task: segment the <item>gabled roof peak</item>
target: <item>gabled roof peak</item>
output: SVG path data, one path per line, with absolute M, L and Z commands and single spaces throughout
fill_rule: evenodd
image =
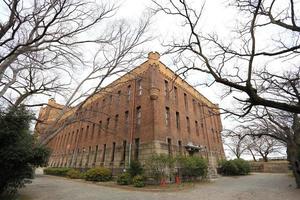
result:
M 148 60 L 152 60 L 159 61 L 160 58 L 160 54 L 158 52 L 154 51 L 150 52 L 148 54 Z

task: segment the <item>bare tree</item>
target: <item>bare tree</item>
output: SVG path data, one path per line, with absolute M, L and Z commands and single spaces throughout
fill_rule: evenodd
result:
M 146 54 L 141 46 L 152 38 L 146 35 L 150 22 L 150 15 L 140 20 L 137 25 L 131 24 L 122 19 L 113 19 L 119 7 L 112 3 L 98 3 L 91 1 L 67 0 L 51 0 L 33 1 L 11 0 L 2 2 L 6 8 L 8 17 L 0 25 L 0 99 L 4 106 L 8 103 L 14 106 L 24 105 L 29 106 L 42 106 L 48 104 L 39 98 L 34 98 L 38 95 L 59 96 L 64 99 L 63 105 L 56 107 L 59 115 L 47 126 L 46 134 L 42 143 L 46 143 L 67 125 L 79 119 L 75 115 L 61 123 L 61 119 L 67 111 L 75 108 L 75 113 L 85 112 L 82 108 L 93 95 L 100 92 L 108 92 L 103 88 L 111 80 L 129 71 Z M 43 125 L 44 121 L 39 121 L 39 125 Z M 88 114 L 84 120 L 89 120 Z M 91 52 L 87 56 L 86 51 Z
M 252 148 L 254 152 L 261 156 L 264 162 L 268 162 L 268 157 L 270 154 L 279 153 L 280 153 L 280 151 L 283 147 L 284 146 L 277 141 L 279 140 L 275 140 L 275 139 L 268 136 L 263 136 L 259 138 L 253 137 L 253 143 Z
M 238 125 L 239 129 L 244 129 L 244 133 L 243 137 L 248 137 L 253 138 L 253 142 L 251 146 L 252 150 L 258 153 L 266 160 L 265 157 L 271 152 L 275 152 L 285 146 L 287 150 L 287 157 L 290 162 L 293 172 L 295 176 L 297 185 L 299 185 L 300 181 L 299 149 L 298 143 L 299 141 L 299 127 L 300 121 L 298 115 L 293 113 L 285 112 L 275 109 L 269 109 L 257 107 L 244 118 L 240 119 L 244 124 Z
M 232 130 L 224 130 L 223 133 L 224 143 L 226 146 L 234 156 L 238 159 L 240 159 L 243 154 L 245 154 L 248 149 L 248 146 L 246 142 L 245 143 L 246 139 L 242 131 L 243 130 L 238 127 L 236 129 Z
M 178 68 L 183 75 L 190 71 L 196 71 L 205 73 L 212 77 L 214 81 L 205 84 L 210 85 L 216 83 L 221 84 L 228 89 L 225 95 L 233 95 L 234 99 L 240 102 L 242 106 L 241 110 L 228 111 L 230 113 L 242 117 L 250 113 L 253 108 L 257 106 L 278 109 L 276 112 L 286 111 L 291 113 L 293 121 L 291 126 L 282 126 L 282 120 L 275 116 L 268 118 L 274 127 L 277 122 L 276 129 L 281 131 L 284 135 L 290 135 L 282 138 L 278 136 L 278 132 L 275 134 L 266 134 L 287 144 L 288 157 L 292 165 L 298 187 L 300 187 L 299 167 L 300 131 L 299 112 L 300 114 L 300 95 L 299 91 L 300 85 L 300 68 L 298 67 L 299 43 L 299 12 L 296 12 L 295 5 L 299 2 L 291 1 L 284 2 L 276 0 L 267 1 L 259 0 L 237 0 L 230 2 L 240 13 L 240 23 L 232 31 L 233 37 L 225 41 L 215 33 L 206 33 L 201 27 L 201 17 L 205 9 L 205 3 L 198 7 L 184 0 L 169 0 L 166 4 L 158 1 L 153 1 L 156 6 L 155 11 L 178 17 L 182 20 L 183 28 L 189 31 L 185 38 L 166 44 L 170 48 L 169 52 L 176 53 L 182 60 L 183 65 Z M 269 33 L 268 37 L 261 33 Z M 279 67 L 284 65 L 284 69 Z
M 6 100 L 11 96 L 18 102 L 9 102 L 19 104 L 22 99 L 35 93 L 39 94 L 44 87 L 46 93 L 54 90 L 49 90 L 50 82 L 54 83 L 55 92 L 59 90 L 58 85 L 59 74 L 64 74 L 64 79 L 76 66 L 83 65 L 84 61 L 81 48 L 81 44 L 103 44 L 111 42 L 116 39 L 112 37 L 117 35 L 114 29 L 107 29 L 106 33 L 97 34 L 87 37 L 83 37 L 83 34 L 89 34 L 93 27 L 102 25 L 105 26 L 105 20 L 113 16 L 118 6 L 101 3 L 99 4 L 87 1 L 67 0 L 49 0 L 35 1 L 10 0 L 1 2 L 2 9 L 7 11 L 7 16 L 0 24 L 0 98 Z M 32 85 L 35 80 L 48 86 L 39 88 L 39 90 L 25 88 L 30 91 L 24 95 L 25 90 L 20 93 L 20 88 L 27 85 L 29 81 Z M 38 79 L 32 76 L 30 80 L 25 80 L 23 76 L 29 76 L 31 75 L 39 75 Z M 13 96 L 14 91 L 21 97 L 20 98 Z M 67 84 L 66 80 L 62 85 Z
M 252 107 L 258 105 L 275 108 L 295 113 L 300 113 L 299 78 L 300 69 L 297 66 L 297 58 L 299 46 L 299 36 L 294 33 L 300 29 L 297 25 L 298 19 L 294 10 L 294 0 L 282 5 L 275 0 L 271 1 L 234 1 L 233 5 L 239 10 L 244 18 L 238 28 L 233 30 L 233 38 L 229 41 L 221 41 L 217 35 L 213 33 L 206 34 L 201 28 L 200 20 L 205 8 L 205 3 L 198 9 L 194 7 L 184 0 L 169 0 L 167 5 L 154 0 L 157 12 L 161 11 L 169 15 L 180 17 L 183 22 L 183 28 L 190 31 L 185 38 L 180 38 L 180 41 L 174 41 L 170 44 L 166 45 L 170 47 L 170 52 L 177 53 L 183 61 L 183 66 L 178 70 L 183 74 L 192 70 L 209 74 L 214 80 L 215 83 L 220 83 L 229 88 L 228 93 L 239 92 L 246 94 L 247 98 L 241 98 L 237 97 L 235 98 L 244 104 L 244 113 L 239 115 L 243 116 L 250 112 Z M 270 38 L 264 38 L 260 35 L 262 31 L 268 32 L 269 28 L 274 28 L 277 32 L 270 34 Z M 286 64 L 286 70 L 273 72 L 271 68 L 280 64 Z M 285 39 L 286 35 L 281 34 L 282 29 L 285 29 L 292 41 Z M 264 40 L 264 43 L 258 43 L 258 40 Z
M 45 133 L 42 139 L 43 143 L 46 143 L 64 128 L 69 125 L 78 121 L 92 122 L 91 117 L 98 113 L 94 112 L 100 112 L 103 114 L 109 115 L 109 113 L 103 113 L 101 109 L 97 111 L 90 109 L 83 108 L 86 102 L 96 94 L 101 93 L 108 93 L 111 87 L 116 86 L 114 85 L 105 86 L 107 79 L 115 78 L 125 73 L 128 73 L 132 66 L 136 64 L 145 53 L 142 49 L 138 48 L 150 39 L 152 39 L 144 36 L 149 25 L 149 18 L 142 21 L 135 30 L 123 21 L 117 32 L 119 38 L 114 43 L 102 45 L 100 49 L 96 53 L 90 66 L 85 70 L 89 72 L 84 76 L 81 76 L 76 84 L 74 89 L 66 96 L 66 101 L 63 107 L 59 108 L 59 112 L 55 119 L 51 124 L 47 124 L 47 129 L 42 131 Z M 63 120 L 62 124 L 58 123 L 64 115 L 64 114 L 72 108 L 75 114 Z M 80 113 L 86 113 L 79 118 L 76 115 Z M 135 74 L 132 74 L 132 78 L 135 79 Z M 97 121 L 92 123 L 99 125 Z M 76 106 L 71 108 L 74 103 Z

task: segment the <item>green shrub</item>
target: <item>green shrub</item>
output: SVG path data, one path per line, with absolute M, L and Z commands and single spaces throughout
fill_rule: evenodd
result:
M 44 169 L 44 174 L 50 175 L 61 176 L 66 176 L 69 170 L 70 172 L 71 168 L 53 168 L 52 167 Z
M 85 174 L 85 180 L 92 181 L 98 181 L 102 182 L 111 180 L 112 176 L 112 174 L 111 170 L 103 167 L 95 167 L 97 168 L 92 168 L 88 170 Z
M 144 171 L 142 166 L 140 162 L 135 160 L 132 160 L 130 163 L 129 170 L 128 168 L 128 173 L 129 173 L 131 177 L 133 177 L 137 175 L 142 175 Z
M 131 178 L 130 174 L 126 172 L 127 173 L 122 173 L 118 175 L 117 180 L 117 184 L 122 185 L 127 185 L 131 184 Z
M 232 161 L 236 166 L 237 166 L 239 175 L 245 175 L 249 174 L 250 170 L 250 166 L 249 162 L 246 161 L 242 159 L 236 159 Z
M 250 170 L 250 164 L 246 161 L 242 159 L 234 159 L 236 160 L 231 160 L 222 162 L 222 164 L 220 170 L 221 174 L 226 175 L 244 175 L 249 174 Z
M 146 162 L 145 167 L 147 172 L 147 176 L 153 178 L 158 184 L 162 178 L 167 178 L 165 177 L 171 176 L 174 170 L 174 159 L 171 157 L 165 154 L 155 154 L 151 156 L 146 160 Z
M 74 179 L 78 179 L 83 178 L 83 174 L 78 170 L 74 169 L 72 169 L 68 171 L 66 175 L 68 178 Z
M 133 178 L 132 182 L 134 187 L 144 187 L 145 185 L 145 178 L 143 176 L 139 175 L 138 175 L 134 177 Z
M 208 169 L 207 161 L 204 159 L 199 157 L 193 156 L 191 156 L 183 157 L 182 156 L 177 158 L 178 163 L 180 168 L 181 168 L 181 173 L 183 177 L 187 177 L 191 178 L 202 177 L 202 178 L 206 177 L 207 173 L 207 167 Z
M 239 170 L 235 163 L 233 162 L 231 161 L 233 160 L 229 160 L 229 161 L 224 162 L 222 166 L 221 167 L 221 173 L 224 175 L 239 175 Z

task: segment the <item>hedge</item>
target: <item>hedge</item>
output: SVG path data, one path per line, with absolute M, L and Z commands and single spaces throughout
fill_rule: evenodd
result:
M 236 159 L 232 160 L 224 161 L 220 162 L 220 173 L 224 175 L 245 175 L 249 174 L 250 170 L 250 164 L 246 161 L 242 159 Z
M 61 176 L 66 176 L 70 169 L 71 171 L 71 168 L 55 168 L 51 167 L 49 168 L 45 168 L 44 170 L 44 174 L 50 175 Z
M 85 180 L 90 181 L 97 181 L 101 182 L 108 181 L 112 179 L 112 174 L 111 170 L 103 167 L 95 167 L 97 168 L 92 168 L 88 170 L 85 174 Z
M 68 178 L 75 179 L 79 179 L 84 178 L 84 173 L 82 173 L 78 170 L 76 169 L 72 169 L 68 171 L 66 175 L 67 175 Z
M 127 172 L 126 173 L 122 173 L 117 176 L 117 184 L 122 185 L 127 185 L 131 184 L 132 179 L 130 174 Z
M 183 177 L 190 178 L 195 178 L 200 177 L 205 178 L 207 174 L 208 165 L 206 160 L 202 158 L 194 156 L 188 156 L 186 157 L 182 156 L 177 158 L 177 161 L 180 167 L 181 174 Z
M 145 177 L 144 177 L 141 175 L 137 175 L 134 177 L 133 178 L 132 182 L 134 187 L 144 187 L 145 185 Z

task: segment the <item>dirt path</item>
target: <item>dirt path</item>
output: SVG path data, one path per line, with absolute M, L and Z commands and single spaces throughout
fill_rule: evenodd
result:
M 300 200 L 300 190 L 295 188 L 294 179 L 285 174 L 254 174 L 249 176 L 239 177 L 222 177 L 211 183 L 197 185 L 191 189 L 175 192 L 154 192 L 132 191 L 116 188 L 107 187 L 56 177 L 51 177 L 42 175 L 33 180 L 33 183 L 20 191 L 22 198 L 20 199 L 33 200 L 114 200 L 142 200 L 140 199 L 151 200 L 157 199 L 166 200 L 239 200 L 237 199 L 246 200 Z

